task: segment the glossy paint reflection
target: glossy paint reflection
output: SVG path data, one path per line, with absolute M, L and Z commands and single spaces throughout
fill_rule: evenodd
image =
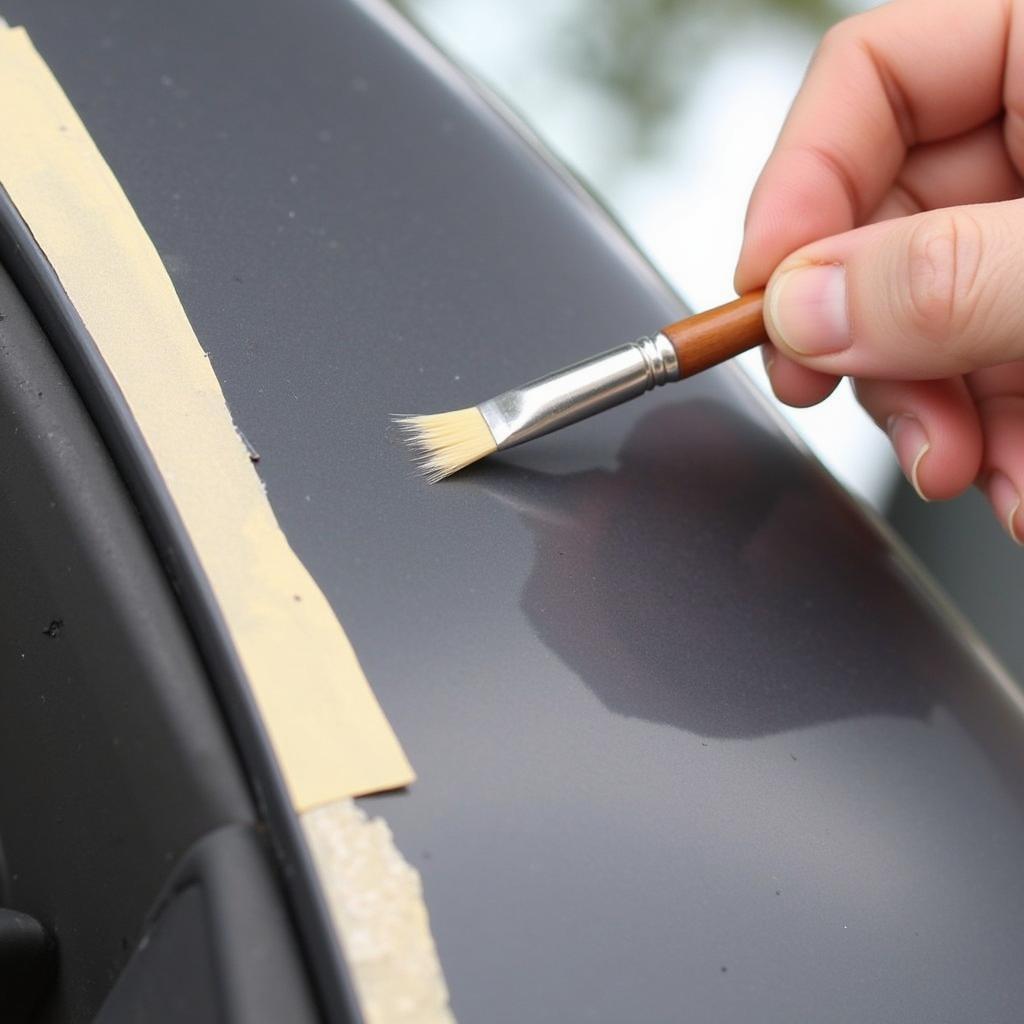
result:
M 525 470 L 505 474 L 496 463 L 479 471 L 485 486 L 520 515 L 534 537 L 533 565 L 520 604 L 539 636 L 613 711 L 716 737 L 758 736 L 857 715 L 926 716 L 939 684 L 957 669 L 948 661 L 929 665 L 929 646 L 892 642 L 894 633 L 906 641 L 935 627 L 919 606 L 909 604 L 901 588 L 878 583 L 890 559 L 876 536 L 845 503 L 823 499 L 829 485 L 777 437 L 725 402 L 706 399 L 664 404 L 638 419 L 619 453 L 616 468 L 559 474 Z M 918 683 L 923 672 L 934 681 L 927 692 Z

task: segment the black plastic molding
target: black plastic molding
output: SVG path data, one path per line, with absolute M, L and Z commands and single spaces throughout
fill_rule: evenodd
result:
M 0 187 L 0 259 L 47 335 L 108 448 L 168 576 L 209 677 L 249 780 L 258 812 L 266 823 L 295 927 L 307 961 L 322 1014 L 332 1024 L 361 1024 L 363 1019 L 300 826 L 240 662 L 207 579 L 153 457 L 117 383 L 47 259 L 6 191 Z

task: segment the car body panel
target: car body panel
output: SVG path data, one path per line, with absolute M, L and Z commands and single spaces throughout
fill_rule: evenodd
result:
M 409 791 L 361 801 L 388 821 L 405 856 L 419 869 L 455 1012 L 464 1020 L 722 1021 L 1012 1019 L 1024 993 L 1015 959 L 1024 923 L 1021 705 L 1019 693 L 954 622 L 905 556 L 788 436 L 749 386 L 729 368 L 656 393 L 433 487 L 417 478 L 388 423 L 389 412 L 432 412 L 465 405 L 675 318 L 684 310 L 604 213 L 384 5 L 332 1 L 13 3 L 4 13 L 30 30 L 154 238 L 221 381 L 237 423 L 261 456 L 258 468 L 288 538 L 333 605 L 420 777 Z

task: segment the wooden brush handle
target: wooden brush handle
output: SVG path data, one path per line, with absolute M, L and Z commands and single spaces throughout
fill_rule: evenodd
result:
M 675 349 L 679 363 L 680 379 L 692 376 L 769 340 L 763 324 L 763 289 L 758 289 L 724 305 L 679 321 L 661 329 Z

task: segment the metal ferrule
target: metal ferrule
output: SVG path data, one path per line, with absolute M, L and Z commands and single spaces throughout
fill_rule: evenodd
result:
M 660 333 L 653 338 L 644 338 L 588 359 L 486 401 L 478 406 L 492 434 L 498 449 L 505 449 L 548 433 L 638 396 L 654 387 L 679 379 L 679 369 L 675 350 L 667 338 Z

